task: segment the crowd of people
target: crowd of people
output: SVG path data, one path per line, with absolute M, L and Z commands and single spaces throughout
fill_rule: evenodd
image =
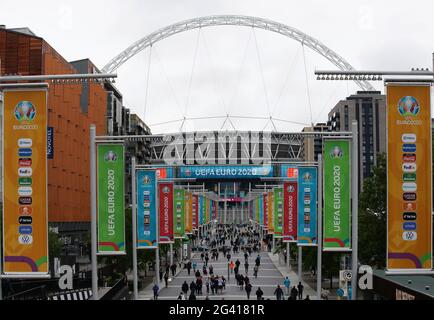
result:
M 218 225 L 217 228 L 208 233 L 203 237 L 198 239 L 202 248 L 206 248 L 200 254 L 200 267 L 196 261 L 188 261 L 184 264 L 189 277 L 193 271 L 194 278 L 189 284 L 186 280 L 181 286 L 181 290 L 177 300 L 196 300 L 199 296 L 209 301 L 209 295 L 222 296 L 226 289 L 227 280 L 224 275 L 215 273 L 213 263 L 221 259 L 228 262 L 228 273 L 234 276 L 235 282 L 241 291 L 244 291 L 249 300 L 253 289 L 249 276 L 250 273 L 256 279 L 260 270 L 261 260 L 261 240 L 258 232 L 249 226 Z M 288 300 L 302 300 L 304 287 L 301 282 L 296 286 L 291 286 L 290 278 L 286 277 L 283 281 L 283 289 L 279 283 L 274 291 L 274 295 L 277 300 L 284 300 L 286 295 Z M 168 286 L 169 273 L 176 274 L 177 268 L 176 264 L 167 268 L 164 274 L 165 286 Z M 264 300 L 264 292 L 259 286 L 255 292 L 257 300 Z M 158 299 L 159 288 L 156 284 L 153 289 L 154 291 L 154 299 Z M 233 256 L 238 255 L 240 253 L 242 257 L 234 259 Z M 309 294 L 304 300 L 309 300 Z M 230 246 L 226 245 L 229 241 Z

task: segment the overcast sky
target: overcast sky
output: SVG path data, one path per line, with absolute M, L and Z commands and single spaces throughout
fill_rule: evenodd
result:
M 409 70 L 413 67 L 432 67 L 432 54 L 434 47 L 433 1 L 414 0 L 410 1 L 288 0 L 171 0 L 63 0 L 19 1 L 1 0 L 0 23 L 10 27 L 27 27 L 44 39 L 69 61 L 85 58 L 89 58 L 100 68 L 134 42 L 159 29 L 183 20 L 209 15 L 236 14 L 262 17 L 294 27 L 319 40 L 344 58 L 356 69 Z M 159 125 L 153 124 L 185 118 L 229 115 L 264 117 L 306 123 L 326 121 L 328 111 L 339 101 L 360 89 L 353 83 L 317 81 L 313 73 L 315 69 L 336 69 L 329 61 L 293 40 L 268 31 L 243 27 L 224 26 L 192 30 L 173 36 L 155 44 L 151 50 L 146 49 L 116 70 L 119 76 L 116 85 L 124 95 L 124 104 L 144 119 L 154 133 L 178 131 L 182 122 Z M 223 119 L 187 121 L 183 128 L 187 130 L 218 129 L 222 128 L 245 130 L 273 130 L 273 125 L 266 120 L 249 120 L 234 118 L 231 124 Z M 276 129 L 280 131 L 299 131 L 303 126 L 275 120 Z M 376 82 L 375 87 L 383 91 L 382 83 Z M 305 73 L 304 60 L 307 68 L 307 84 Z

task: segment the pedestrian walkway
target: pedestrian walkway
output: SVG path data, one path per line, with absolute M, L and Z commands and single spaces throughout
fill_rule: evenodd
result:
M 291 286 L 291 287 L 296 286 L 297 286 L 299 282 L 299 278 L 297 274 L 291 270 L 291 271 L 288 272 L 286 265 L 281 265 L 278 254 L 273 254 L 269 252 L 268 255 L 275 266 L 281 274 L 283 278 L 287 277 L 288 276 L 290 280 Z M 304 288 L 303 294 L 304 296 L 309 295 L 311 300 L 317 300 L 317 295 L 316 290 L 312 289 L 306 282 L 302 281 L 301 281 Z

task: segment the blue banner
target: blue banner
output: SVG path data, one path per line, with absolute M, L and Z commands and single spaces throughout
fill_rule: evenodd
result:
M 138 170 L 137 173 L 137 248 L 142 249 L 156 248 L 158 244 L 157 243 L 157 178 L 155 170 Z
M 317 244 L 317 167 L 299 167 L 298 170 L 298 246 L 312 246 Z
M 262 194 L 259 198 L 259 224 L 262 226 L 264 226 L 264 217 L 263 202 L 263 198 Z
M 204 224 L 204 215 L 205 211 L 204 202 L 204 197 L 200 195 L 199 194 L 198 201 L 198 207 L 199 223 L 198 227 Z
M 180 168 L 180 178 L 214 179 L 257 179 L 263 177 L 273 177 L 273 170 L 272 166 L 267 166 L 188 166 Z

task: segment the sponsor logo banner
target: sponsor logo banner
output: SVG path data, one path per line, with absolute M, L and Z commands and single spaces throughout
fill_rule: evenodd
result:
M 108 254 L 112 255 L 117 254 L 121 255 L 126 253 L 125 244 L 125 227 L 124 188 L 124 146 L 119 144 L 99 144 L 97 147 L 97 161 L 98 173 L 97 178 L 98 210 L 98 255 Z
M 387 169 L 388 182 L 387 189 L 387 270 L 396 272 L 403 271 L 408 272 L 413 270 L 428 271 L 432 270 L 432 193 L 431 178 L 432 174 L 431 111 L 430 85 L 426 84 L 405 85 L 395 84 L 387 84 L 387 91 L 387 140 L 388 146 Z
M 159 223 L 160 227 L 159 240 L 160 243 L 174 243 L 173 224 L 173 203 L 174 199 L 173 194 L 174 186 L 172 182 L 158 184 L 159 192 Z
M 4 89 L 3 135 L 3 175 L 4 179 L 3 200 L 3 246 L 2 255 L 3 271 L 5 275 L 21 275 L 35 277 L 48 275 L 48 228 L 47 205 L 47 161 L 46 154 L 47 142 L 46 138 L 47 116 L 47 89 L 24 90 Z
M 157 178 L 155 170 L 144 169 L 137 171 L 136 179 L 137 185 L 137 249 L 148 249 L 157 247 L 157 202 Z
M 298 246 L 309 246 L 317 244 L 317 177 L 318 173 L 316 167 L 299 167 L 298 190 L 298 217 L 297 240 Z

